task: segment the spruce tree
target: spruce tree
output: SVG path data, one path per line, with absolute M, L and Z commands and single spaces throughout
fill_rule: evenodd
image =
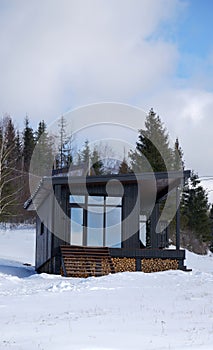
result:
M 131 173 L 131 170 L 128 165 L 126 158 L 124 157 L 121 163 L 120 162 L 118 173 L 121 174 L 126 174 Z
M 16 133 L 14 125 L 11 116 L 5 116 L 2 120 L 0 126 L 0 219 L 6 221 L 10 220 L 13 221 L 16 217 L 18 212 L 17 207 L 21 189 L 19 180 L 20 176 L 20 173 L 16 167 L 17 163 L 16 140 Z
M 210 243 L 209 247 L 211 252 L 213 252 L 213 205 L 212 203 L 209 214 L 210 226 Z
M 31 162 L 31 160 L 35 145 L 34 131 L 33 130 L 30 126 L 30 124 L 28 116 L 26 116 L 25 119 L 24 123 L 23 138 L 22 163 L 23 175 L 22 179 L 23 183 L 23 189 L 21 198 L 22 204 L 23 205 L 26 200 L 31 196 L 31 193 L 29 183 L 29 174 Z M 32 220 L 34 216 L 34 213 L 25 211 L 23 215 L 23 219 L 26 220 Z M 37 182 L 37 179 L 35 175 L 34 178 Z
M 211 238 L 211 231 L 209 218 L 208 213 L 209 208 L 208 199 L 207 193 L 201 185 L 198 176 L 193 171 L 189 183 L 185 187 L 182 195 L 181 210 L 182 223 L 182 227 L 190 230 L 190 231 L 195 233 L 196 237 L 205 242 L 210 242 Z
M 43 136 L 46 138 L 47 134 L 46 130 L 47 128 L 47 127 L 43 119 L 42 121 L 39 122 L 37 130 L 35 133 L 35 142 L 37 143 L 42 135 Z
M 60 169 L 68 167 L 72 164 L 73 160 L 72 149 L 72 135 L 67 135 L 66 128 L 67 130 L 67 123 L 65 117 L 62 115 L 58 124 L 59 128 L 58 144 L 58 153 L 56 157 L 56 168 Z
M 163 171 L 172 170 L 173 166 L 173 153 L 169 145 L 169 137 L 167 131 L 162 122 L 159 116 L 151 109 L 145 120 L 145 129 L 140 129 L 139 132 L 138 140 L 136 144 L 136 148 L 134 151 L 130 151 L 129 155 L 131 162 L 131 166 L 134 172 L 150 171 L 159 172 Z
M 32 168 L 34 173 L 39 176 L 47 176 L 51 174 L 52 169 L 54 160 L 53 153 L 53 142 L 52 138 L 48 135 L 47 128 L 47 127 L 44 121 L 42 120 L 43 121 L 39 122 L 38 128 L 36 132 L 35 133 L 35 138 L 36 146 L 33 155 L 31 163 L 32 163 Z
M 15 141 L 15 145 L 14 156 L 16 160 L 16 175 L 17 173 L 16 181 L 17 189 L 20 189 L 19 194 L 17 199 L 17 203 L 16 207 L 17 217 L 16 221 L 19 222 L 23 222 L 25 218 L 33 215 L 25 211 L 23 205 L 26 200 L 26 196 L 24 196 L 25 186 L 25 181 L 26 175 L 23 170 L 23 166 L 22 147 L 22 139 L 21 139 L 19 131 L 16 132 Z
M 91 165 L 93 168 L 96 175 L 102 175 L 103 173 L 103 163 L 100 157 L 97 147 L 94 147 L 94 148 L 90 156 L 91 161 Z
M 23 133 L 23 163 L 24 171 L 28 173 L 29 171 L 31 159 L 35 145 L 34 133 L 32 128 L 31 128 L 29 124 L 29 120 L 28 116 L 26 116 L 25 121 L 25 127 Z
M 19 131 L 16 132 L 15 143 L 15 151 L 16 163 L 16 167 L 20 174 L 21 175 L 22 173 L 22 169 L 23 171 L 22 166 L 23 166 L 22 157 L 22 142 Z
M 89 141 L 87 139 L 84 143 L 84 146 L 80 153 L 80 158 L 82 163 L 88 164 L 90 160 L 91 153 L 89 145 Z
M 178 138 L 176 138 L 175 145 L 174 144 L 174 148 L 173 163 L 174 161 L 173 169 L 176 170 L 182 170 L 184 169 L 183 152 L 180 146 Z

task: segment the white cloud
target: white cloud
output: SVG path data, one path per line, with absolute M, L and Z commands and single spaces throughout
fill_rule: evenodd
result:
M 107 1 L 97 0 L 74 1 L 70 0 L 22 0 L 10 2 L 1 0 L 0 5 L 0 107 L 1 113 L 8 112 L 23 121 L 26 111 L 35 125 L 42 117 L 47 121 L 51 121 L 70 108 L 93 102 L 112 101 L 134 103 L 146 109 L 153 107 L 163 119 L 173 139 L 178 136 L 184 151 L 187 166 L 196 170 L 201 174 L 212 174 L 211 167 L 211 142 L 213 95 L 205 89 L 213 82 L 206 74 L 204 61 L 197 61 L 196 68 L 191 70 L 191 77 L 186 81 L 177 81 L 175 76 L 181 55 L 176 44 L 164 40 L 161 34 L 161 25 L 165 22 L 171 24 L 171 31 L 183 8 L 184 3 L 179 0 L 111 0 Z M 208 56 L 208 65 L 212 67 L 212 55 Z
M 64 112 L 67 108 L 90 102 L 109 100 L 128 102 L 138 94 L 146 94 L 154 88 L 167 81 L 175 69 L 178 58 L 178 51 L 174 45 L 159 39 L 155 41 L 146 40 L 160 27 L 162 21 L 174 19 L 181 6 L 180 2 L 176 0 L 110 1 L 94 1 L 42 0 L 32 1 L 23 0 L 8 4 L 0 14 L 0 73 L 1 77 L 0 92 L 0 104 L 2 112 L 11 112 L 15 117 L 24 116 L 26 112 L 36 120 L 43 118 L 49 120 Z
M 155 109 L 165 123 L 165 124 L 174 143 L 176 137 L 178 137 L 183 150 L 187 168 L 193 169 L 199 173 L 199 175 L 213 175 L 211 160 L 213 157 L 213 151 L 211 146 L 212 140 L 213 121 L 211 113 L 213 109 L 213 93 L 207 91 L 190 88 L 181 89 L 171 88 L 162 91 L 148 100 L 151 106 L 154 100 L 155 102 Z

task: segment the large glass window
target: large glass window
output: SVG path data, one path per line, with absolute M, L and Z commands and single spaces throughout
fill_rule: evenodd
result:
M 106 207 L 106 217 L 105 236 L 105 246 L 112 247 L 121 247 L 121 207 L 114 207 L 116 208 L 110 207 Z
M 104 205 L 104 196 L 88 196 L 88 205 Z
M 122 197 L 96 196 L 86 196 L 70 195 L 69 200 L 71 208 L 71 244 L 79 245 L 96 246 L 121 247 L 122 213 Z
M 121 206 L 122 204 L 122 198 L 120 197 L 106 197 L 106 205 L 108 206 L 112 205 L 110 206 Z
M 71 210 L 71 236 L 70 243 L 73 245 L 83 245 L 83 208 L 79 207 L 72 207 Z
M 84 204 L 85 200 L 85 196 L 77 195 L 70 195 L 69 198 L 69 202 L 75 204 Z
M 104 206 L 102 207 L 89 207 L 88 205 L 87 218 L 87 245 L 90 246 L 104 246 L 103 238 L 104 236 Z

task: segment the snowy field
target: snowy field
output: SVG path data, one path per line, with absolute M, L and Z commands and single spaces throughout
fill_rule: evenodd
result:
M 169 349 L 173 350 L 198 349 L 213 350 L 213 256 L 198 256 L 191 253 L 187 253 L 186 267 L 193 268 L 192 272 L 171 271 L 149 274 L 139 273 L 121 273 L 98 278 L 76 279 L 44 274 L 38 275 L 34 273 L 34 268 L 23 264 L 34 264 L 34 229 L 21 228 L 16 230 L 0 230 L 0 349 L 29 350 L 70 350 L 79 349 L 83 350 L 152 349 Z

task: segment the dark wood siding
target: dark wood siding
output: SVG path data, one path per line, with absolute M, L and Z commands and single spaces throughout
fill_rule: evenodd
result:
M 124 185 L 123 208 L 123 216 L 122 233 L 123 245 L 122 243 L 123 248 L 140 248 L 139 233 L 139 225 L 140 203 L 140 195 L 139 193 L 137 184 L 131 185 L 125 184 L 127 185 Z
M 139 226 L 140 206 L 143 206 L 143 197 L 141 198 L 141 191 L 139 191 L 137 183 L 130 183 L 126 182 L 120 183 L 111 179 L 110 182 L 102 183 L 95 182 L 95 183 L 80 184 L 76 183 L 69 186 L 68 183 L 60 183 L 54 185 L 54 191 L 55 199 L 51 195 L 47 197 L 39 208 L 38 211 L 45 220 L 42 220 L 38 214 L 37 223 L 36 254 L 36 270 L 46 262 L 53 258 L 48 265 L 48 272 L 59 273 L 61 261 L 60 258 L 60 246 L 65 245 L 70 243 L 70 236 L 69 199 L 70 189 L 72 194 L 77 195 L 122 196 L 122 249 L 115 250 L 111 250 L 112 256 L 125 257 L 135 257 L 137 269 L 139 270 L 142 257 L 149 258 L 177 258 L 181 267 L 183 264 L 183 253 L 167 251 L 162 251 L 158 249 L 158 238 L 156 234 L 156 226 L 159 212 L 158 203 L 154 208 L 151 217 L 151 249 L 140 249 L 139 230 Z
M 53 212 L 53 227 L 54 237 L 52 247 L 53 251 L 53 255 L 55 251 L 61 245 L 68 244 L 69 242 L 69 225 L 70 225 L 69 221 L 68 212 L 67 197 L 68 187 L 66 186 L 59 185 L 55 185 L 54 189 L 55 197 Z
M 37 214 L 36 231 L 36 250 L 35 265 L 36 269 L 37 269 L 49 259 L 51 258 L 52 253 L 51 249 L 52 243 L 52 234 L 51 230 L 52 226 L 52 210 L 53 204 L 52 195 L 49 195 L 46 199 L 44 203 L 39 207 L 37 211 L 38 215 Z

